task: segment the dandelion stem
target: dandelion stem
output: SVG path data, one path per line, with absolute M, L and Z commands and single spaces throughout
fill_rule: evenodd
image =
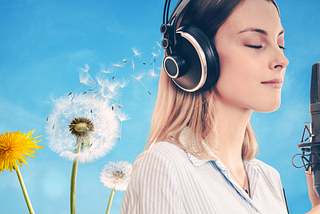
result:
M 29 210 L 30 214 L 34 214 L 35 213 L 31 204 L 26 188 L 22 177 L 20 172 L 19 167 L 16 167 L 15 169 L 20 183 L 23 193 L 25 200 L 27 204 L 27 206 Z
M 71 214 L 75 214 L 76 212 L 76 180 L 78 164 L 78 158 L 77 156 L 73 162 L 71 177 L 70 195 L 70 208 Z M 75 152 L 76 154 L 79 153 L 79 152 L 81 148 L 81 142 L 82 138 L 81 137 L 77 137 L 77 144 Z
M 72 172 L 71 176 L 71 180 L 70 197 L 70 202 L 71 214 L 75 214 L 76 212 L 76 180 L 78 164 L 78 158 L 76 158 L 73 162 Z
M 114 188 L 113 188 L 110 195 L 108 204 L 106 212 L 106 214 L 109 214 L 110 212 L 111 205 L 112 203 L 115 190 Z

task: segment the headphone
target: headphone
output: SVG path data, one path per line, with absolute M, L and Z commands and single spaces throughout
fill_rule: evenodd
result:
M 207 37 L 203 31 L 196 27 L 191 25 L 186 25 L 176 29 L 177 23 L 182 13 L 187 7 L 191 0 L 179 0 L 168 20 L 169 9 L 171 0 L 166 0 L 163 15 L 163 23 L 160 28 L 160 31 L 163 35 L 162 46 L 166 52 L 166 56 L 163 60 L 163 67 L 166 73 L 178 87 L 187 92 L 204 91 L 209 89 L 216 84 L 220 72 L 219 59 L 218 54 L 214 45 L 210 38 Z

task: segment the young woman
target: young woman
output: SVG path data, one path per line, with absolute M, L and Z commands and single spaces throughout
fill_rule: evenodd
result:
M 136 158 L 129 184 L 122 203 L 121 213 L 198 213 L 202 214 L 211 213 L 239 213 L 286 214 L 287 209 L 279 174 L 275 169 L 254 158 L 258 148 L 253 131 L 250 125 L 250 117 L 253 111 L 262 112 L 272 112 L 279 108 L 281 100 L 281 89 L 288 61 L 283 52 L 284 46 L 284 32 L 280 20 L 279 10 L 274 0 L 191 0 L 178 17 L 178 27 L 191 25 L 200 29 L 212 43 L 218 53 L 219 73 L 218 81 L 206 90 L 202 89 L 194 92 L 185 91 L 162 70 L 159 84 L 158 97 L 151 124 L 151 131 L 146 150 Z M 312 181 L 308 175 L 309 193 L 313 208 L 309 213 L 320 213 L 319 200 L 312 188 Z M 171 54 L 169 49 L 165 54 Z

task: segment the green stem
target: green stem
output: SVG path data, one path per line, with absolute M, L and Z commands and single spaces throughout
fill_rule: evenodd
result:
M 110 210 L 113 198 L 115 190 L 116 189 L 112 189 L 109 199 L 108 206 L 107 207 L 106 214 L 109 214 L 110 212 Z
M 77 175 L 78 161 L 78 157 L 76 157 L 73 162 L 71 177 L 70 195 L 70 212 L 71 214 L 75 214 L 76 212 L 76 179 Z M 77 143 L 75 153 L 78 154 L 81 148 L 81 140 L 82 140 L 79 136 L 77 139 Z
M 17 168 L 15 168 L 20 184 L 22 189 L 25 200 L 27 204 L 28 209 L 30 213 L 30 214 L 34 214 L 35 213 L 32 207 L 27 191 L 22 177 L 18 166 Z

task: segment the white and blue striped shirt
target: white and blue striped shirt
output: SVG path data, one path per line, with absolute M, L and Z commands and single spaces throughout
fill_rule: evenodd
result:
M 214 161 L 210 161 L 199 159 L 176 146 L 168 142 L 158 142 L 149 149 L 138 156 L 134 164 L 129 184 L 123 199 L 121 209 L 121 214 L 154 214 L 158 213 L 165 214 L 228 214 L 245 214 L 249 213 L 274 214 L 286 214 L 287 212 L 285 200 L 279 174 L 274 168 L 256 159 L 245 162 L 245 165 L 249 179 L 251 198 L 245 192 L 231 177 L 228 168 L 218 159 Z

